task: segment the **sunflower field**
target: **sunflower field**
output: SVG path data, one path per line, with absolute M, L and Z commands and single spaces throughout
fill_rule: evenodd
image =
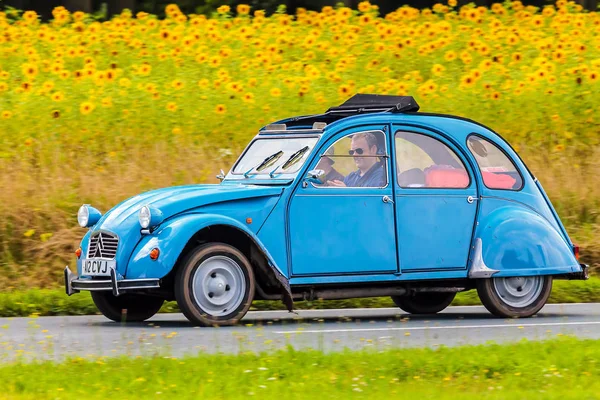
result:
M 77 226 L 75 215 L 80 203 L 90 203 L 104 212 L 120 200 L 151 188 L 188 183 L 213 182 L 220 168 L 227 170 L 259 128 L 273 120 L 293 115 L 319 113 L 359 92 L 415 96 L 423 111 L 451 113 L 481 121 L 502 134 L 517 149 L 549 193 L 570 234 L 592 263 L 600 263 L 600 13 L 583 11 L 579 5 L 563 0 L 540 9 L 514 1 L 487 8 L 470 5 L 456 8 L 456 0 L 421 10 L 405 6 L 382 18 L 376 7 L 365 0 L 357 9 L 324 7 L 320 12 L 299 9 L 296 15 L 287 15 L 284 8 L 271 16 L 242 4 L 234 10 L 222 5 L 214 16 L 184 15 L 175 4 L 167 6 L 165 20 L 145 13 L 124 13 L 102 23 L 83 13 L 56 8 L 51 22 L 42 24 L 34 11 L 0 13 L 0 281 L 5 289 L 28 286 L 52 286 L 61 282 L 61 267 L 74 261 L 73 253 L 84 230 Z

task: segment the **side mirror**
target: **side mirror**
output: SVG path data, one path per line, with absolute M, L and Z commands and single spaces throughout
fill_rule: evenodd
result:
M 225 178 L 225 174 L 223 170 L 221 168 L 220 173 L 221 174 L 216 175 L 216 178 L 220 180 L 221 181 L 223 181 Z
M 308 171 L 305 181 L 310 182 L 316 184 L 324 184 L 326 181 L 326 175 L 324 171 L 322 170 L 317 169 Z

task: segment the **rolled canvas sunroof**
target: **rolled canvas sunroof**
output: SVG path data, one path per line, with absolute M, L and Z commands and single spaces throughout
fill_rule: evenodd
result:
M 419 106 L 412 96 L 398 96 L 369 94 L 356 94 L 345 102 L 339 106 L 329 108 L 326 112 L 339 113 L 354 113 L 379 111 L 402 112 L 415 112 L 419 110 Z

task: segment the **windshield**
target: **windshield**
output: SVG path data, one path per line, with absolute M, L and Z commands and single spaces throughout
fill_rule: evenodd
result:
M 318 140 L 317 137 L 303 138 L 272 138 L 258 139 L 253 142 L 239 161 L 232 172 L 235 174 L 245 174 L 252 175 L 263 174 L 267 175 L 275 170 L 277 174 L 284 173 L 294 173 L 298 171 L 304 163 L 308 155 Z

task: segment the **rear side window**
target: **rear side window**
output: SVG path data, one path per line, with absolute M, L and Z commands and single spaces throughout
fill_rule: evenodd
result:
M 463 163 L 453 150 L 435 138 L 422 134 L 410 132 L 399 131 L 395 133 L 397 179 L 398 185 L 403 188 L 467 188 L 470 184 L 469 175 Z
M 467 139 L 469 149 L 474 156 L 480 169 L 485 186 L 491 189 L 516 190 L 520 190 L 523 185 L 522 177 L 514 164 L 502 150 L 489 141 L 481 137 L 472 135 Z

